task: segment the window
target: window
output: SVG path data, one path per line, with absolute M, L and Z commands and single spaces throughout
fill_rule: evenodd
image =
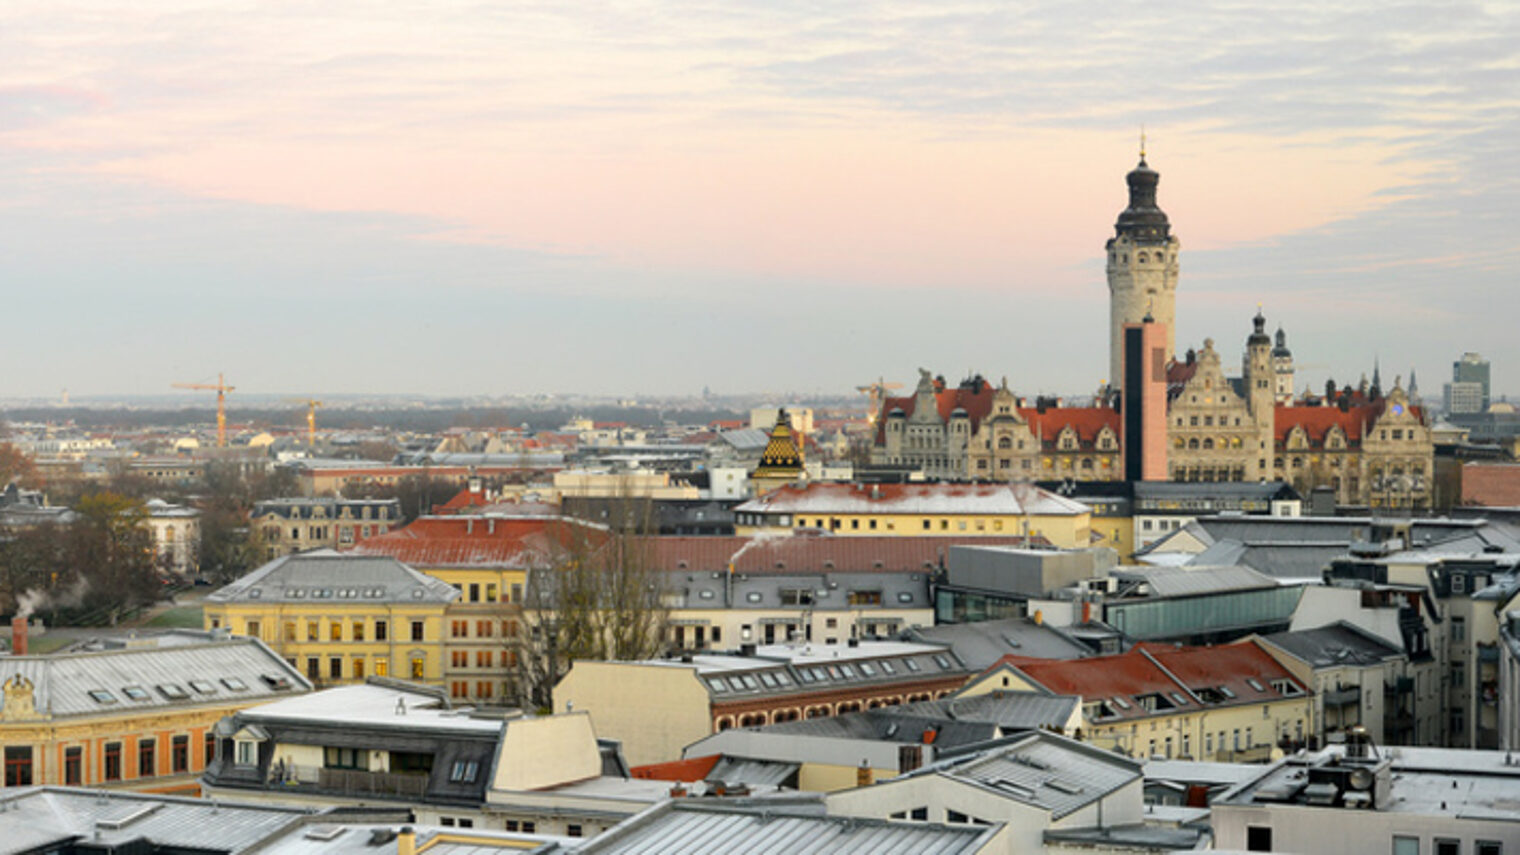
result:
M 4 748 L 5 782 L 5 787 L 18 787 L 29 786 L 33 783 L 32 766 L 32 746 L 8 746 Z
M 204 765 L 208 766 L 212 765 L 216 760 L 217 748 L 217 743 L 214 737 L 208 732 L 203 738 Z
M 77 786 L 82 784 L 82 747 L 69 747 L 65 749 L 64 770 L 64 785 L 69 786 Z
M 138 773 L 139 777 L 151 777 L 156 776 L 156 742 L 152 739 L 140 739 L 138 745 Z
M 494 629 L 494 622 L 486 620 L 477 621 L 476 630 L 477 637 L 488 638 L 492 637 Z
M 1437 838 L 1434 840 L 1433 855 L 1460 855 L 1461 848 L 1460 841 L 1456 839 L 1444 838 Z
M 173 773 L 182 773 L 189 770 L 189 735 L 178 735 L 171 738 L 171 767 Z
M 481 589 L 479 583 L 469 583 L 469 602 L 480 602 L 480 597 Z
M 314 642 L 319 640 L 319 622 L 316 620 L 308 620 L 306 623 L 306 635 L 307 641 Z
M 353 641 L 360 642 L 365 641 L 365 624 L 361 621 L 353 621 L 351 628 L 351 636 Z
M 581 824 L 569 823 L 566 827 L 567 831 L 566 832 L 569 837 L 583 837 L 583 829 Z
M 418 680 L 425 679 L 425 659 L 421 657 L 415 657 L 410 660 L 410 671 L 411 679 Z
M 251 766 L 256 765 L 257 760 L 256 747 L 256 743 L 249 741 L 236 741 L 236 755 L 235 764 L 241 766 Z
M 1392 839 L 1392 855 L 1419 855 L 1420 851 L 1419 841 L 1418 837 L 1399 835 L 1395 835 Z
M 1486 840 L 1476 840 L 1474 849 L 1475 855 L 1502 855 L 1503 851 L 1502 843 L 1498 841 Z
M 307 675 L 309 679 L 315 681 L 320 679 L 320 661 L 318 657 L 307 657 Z
M 423 621 L 417 620 L 410 623 L 411 637 L 412 641 L 424 641 L 424 632 L 425 626 Z
M 1268 826 L 1247 826 L 1246 833 L 1246 851 L 1272 851 L 1272 829 Z
M 386 621 L 382 620 L 375 620 L 375 641 L 386 641 L 388 637 L 388 625 Z
M 329 659 L 329 676 L 333 679 L 341 679 L 343 675 L 343 661 L 342 657 L 334 656 Z
M 325 768 L 368 770 L 368 755 L 366 750 L 362 749 L 331 747 L 325 747 L 323 756 Z
M 259 621 L 245 621 L 245 634 L 250 637 L 255 638 L 261 638 L 260 625 Z
M 471 783 L 475 781 L 479 770 L 479 763 L 475 761 L 461 761 L 454 762 L 450 770 L 449 781 L 455 783 Z
M 120 781 L 122 776 L 121 757 L 122 746 L 120 742 L 112 742 L 105 745 L 104 756 L 104 780 L 109 781 Z
M 382 658 L 378 658 L 375 662 L 375 675 L 378 677 L 383 677 L 388 676 L 389 671 L 388 666 L 388 659 Z
M 1465 641 L 1465 618 L 1461 616 L 1453 616 L 1451 619 L 1451 640 L 1454 642 L 1461 642 Z

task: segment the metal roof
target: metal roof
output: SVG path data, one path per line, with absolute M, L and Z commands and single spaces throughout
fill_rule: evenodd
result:
M 1141 566 L 1116 569 L 1110 573 L 1117 578 L 1141 580 L 1150 587 L 1152 595 L 1162 597 L 1183 596 L 1278 587 L 1278 582 L 1269 576 L 1245 566 L 1202 566 L 1196 562 L 1183 567 Z
M 413 569 L 391 557 L 351 555 L 328 550 L 283 556 L 275 559 L 206 597 L 209 603 L 264 601 L 269 602 L 309 602 L 324 603 L 350 601 L 374 603 L 397 602 L 448 603 L 461 595 L 452 585 Z
M 56 717 L 124 714 L 215 705 L 248 704 L 310 691 L 312 683 L 258 640 L 241 637 L 221 639 L 202 633 L 199 643 L 185 643 L 186 633 L 177 633 L 173 644 L 38 656 L 0 657 L 0 683 L 19 675 L 32 684 L 35 709 L 42 715 Z
M 868 852 L 877 855 L 945 855 L 981 852 L 1001 827 L 956 827 L 933 824 L 890 823 L 877 820 L 831 817 L 749 808 L 718 807 L 674 801 L 651 808 L 599 836 L 578 851 L 584 855 L 615 853 L 619 855 L 726 855 L 730 853 L 786 853 L 790 855 L 851 855 Z
M 149 841 L 156 848 L 240 852 L 317 810 L 312 808 L 234 805 L 199 799 L 54 787 L 40 787 L 9 791 L 1 798 L 0 826 L 6 830 L 0 837 L 0 854 L 25 852 L 82 838 L 97 846 L 114 849 L 139 840 Z
M 1010 618 L 998 620 L 917 628 L 911 630 L 912 638 L 923 642 L 949 645 L 960 659 L 973 669 L 981 670 L 991 666 L 1005 655 L 1014 654 L 1045 659 L 1074 659 L 1091 655 L 1092 651 L 1059 630 L 1044 624 L 1037 624 L 1030 618 Z
M 801 763 L 781 762 L 724 757 L 704 776 L 704 780 L 728 783 L 740 783 L 751 786 L 780 786 L 800 769 Z
M 1279 648 L 1316 668 L 1350 665 L 1364 666 L 1380 664 L 1388 659 L 1402 657 L 1401 649 L 1344 621 L 1333 624 L 1313 629 L 1276 633 L 1264 636 L 1262 640 Z
M 965 757 L 958 757 L 926 766 L 905 776 L 939 775 L 976 784 L 1019 802 L 1050 811 L 1052 819 L 1059 819 L 1142 777 L 1140 764 L 1126 758 L 1050 733 L 1034 732 L 1019 741 Z

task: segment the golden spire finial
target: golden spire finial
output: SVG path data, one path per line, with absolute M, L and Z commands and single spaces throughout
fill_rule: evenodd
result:
M 1140 135 L 1140 159 L 1143 161 L 1146 155 L 1146 136 L 1143 123 L 1142 125 Z

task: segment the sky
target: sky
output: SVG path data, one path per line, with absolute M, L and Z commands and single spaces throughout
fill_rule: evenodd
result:
M 1162 174 L 1158 198 L 1182 244 L 1177 346 L 1213 339 L 1233 365 L 1258 307 L 1288 334 L 1304 385 L 1354 381 L 1379 361 L 1386 385 L 1413 368 L 1430 399 L 1464 350 L 1492 359 L 1496 392 L 1519 390 L 1520 4 L 1357 2 L 835 2 L 301 2 L 8 0 L 0 6 L 0 275 L 10 370 L 0 376 L 0 398 L 169 393 L 170 383 L 225 378 L 245 393 L 595 394 L 844 393 L 880 377 L 912 386 L 920 366 L 954 379 L 976 371 L 1026 393 L 1089 393 L 1105 378 L 1108 343 L 1104 253 L 1145 128 L 1148 163 Z

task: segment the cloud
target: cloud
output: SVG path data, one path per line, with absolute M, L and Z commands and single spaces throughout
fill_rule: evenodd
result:
M 1102 348 L 1100 248 L 1118 209 L 1138 127 L 1149 128 L 1165 206 L 1184 242 L 1183 339 L 1223 334 L 1259 301 L 1326 305 L 1339 317 L 1304 330 L 1346 361 L 1394 337 L 1434 367 L 1459 331 L 1500 356 L 1520 357 L 1491 316 L 1460 324 L 1462 310 L 1508 299 L 1513 224 L 1520 209 L 1519 10 L 1510 4 L 1186 2 L 1130 8 L 1090 2 L 640 3 L 385 4 L 362 10 L 287 1 L 227 7 L 183 0 L 133 4 L 12 0 L 0 13 L 0 214 L 19 226 L 0 275 L 61 283 L 81 294 L 112 280 L 177 300 L 188 293 L 251 318 L 273 317 L 247 294 L 344 300 L 367 292 L 377 325 L 389 329 L 418 295 L 483 300 L 533 306 L 555 323 L 570 319 L 630 348 L 636 339 L 607 332 L 645 306 L 698 326 L 680 305 L 751 314 L 784 293 L 799 317 L 826 310 L 858 315 L 873 334 L 834 342 L 838 376 L 853 377 L 875 360 L 895 359 L 875 342 L 920 335 L 922 317 L 955 328 L 966 319 L 938 303 L 988 305 L 1021 331 L 1002 359 L 1035 359 L 1055 388 L 1087 389 L 1104 356 L 1083 351 L 1052 367 L 1042 348 Z M 943 342 L 927 345 L 945 360 L 1016 377 L 990 345 L 976 360 Z M 794 346 L 789 369 L 809 377 L 818 369 Z M 828 323 L 795 320 L 799 334 L 827 334 Z

